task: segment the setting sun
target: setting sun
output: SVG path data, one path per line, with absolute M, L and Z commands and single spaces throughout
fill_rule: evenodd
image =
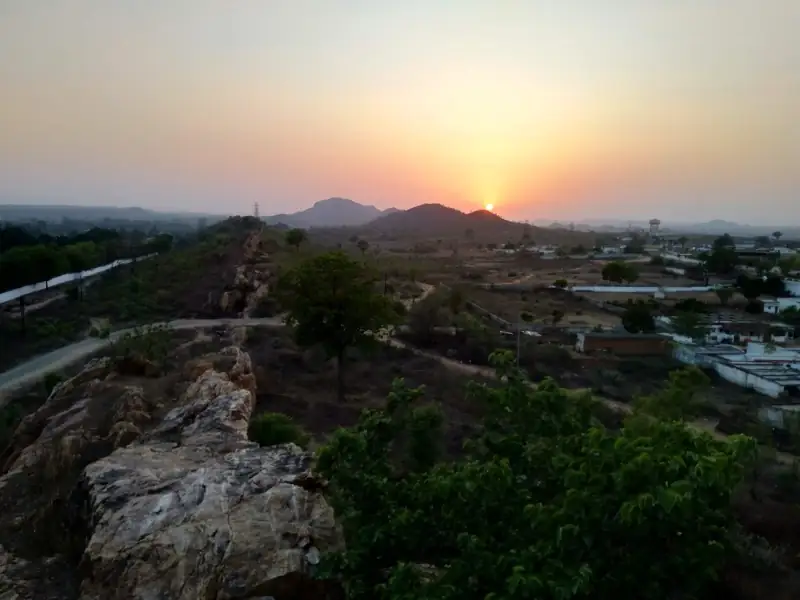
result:
M 487 203 L 486 205 L 485 203 L 485 210 L 492 212 L 494 208 L 494 205 L 491 203 Z

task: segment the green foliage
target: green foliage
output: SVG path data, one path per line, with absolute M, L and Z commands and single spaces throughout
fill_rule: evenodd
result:
M 343 368 L 346 348 L 363 347 L 374 341 L 374 334 L 398 320 L 390 299 L 380 294 L 376 286 L 377 278 L 365 265 L 351 259 L 344 253 L 338 251 L 317 256 L 304 262 L 283 274 L 278 282 L 277 291 L 280 301 L 287 311 L 287 324 L 293 327 L 296 342 L 303 347 L 321 345 L 328 357 L 337 359 L 339 375 L 338 390 L 340 399 L 344 398 Z
M 263 413 L 252 418 L 249 424 L 248 435 L 251 440 L 256 442 L 261 446 L 269 446 L 288 443 L 293 443 L 305 448 L 310 440 L 309 435 L 288 416 L 280 413 Z
M 701 313 L 688 311 L 681 311 L 671 318 L 671 320 L 674 331 L 678 334 L 692 338 L 694 340 L 703 340 L 708 332 L 708 328 L 704 319 Z
M 286 234 L 285 239 L 287 245 L 294 247 L 298 251 L 300 247 L 308 238 L 306 231 L 298 228 L 290 229 Z
M 555 308 L 552 312 L 552 321 L 553 325 L 555 325 L 561 321 L 564 317 L 565 315 L 564 311 L 556 309 Z
M 568 283 L 566 279 L 559 279 L 555 280 L 553 285 L 557 288 L 564 289 L 568 286 Z
M 111 357 L 118 365 L 132 361 L 136 362 L 149 361 L 159 367 L 163 367 L 166 363 L 172 344 L 172 334 L 170 328 L 164 325 L 154 325 L 156 326 L 140 327 L 126 333 L 115 340 L 111 347 L 110 352 Z
M 623 327 L 630 333 L 651 333 L 655 331 L 655 322 L 650 308 L 644 303 L 640 301 L 635 303 L 631 303 L 623 314 L 621 319 Z
M 418 302 L 414 303 L 408 313 L 407 320 L 410 332 L 415 342 L 422 345 L 427 345 L 430 341 L 435 328 L 446 325 L 448 321 L 445 307 L 451 299 L 446 292 L 437 290 Z
M 602 268 L 602 276 L 603 280 L 619 283 L 625 282 L 632 283 L 638 279 L 638 271 L 632 264 L 621 261 L 611 261 Z
M 362 239 L 359 239 L 356 243 L 357 248 L 361 251 L 362 255 L 366 253 L 367 249 L 369 248 L 369 244 L 366 240 Z
M 338 576 L 349 600 L 480 600 L 630 598 L 657 600 L 698 595 L 721 568 L 730 547 L 730 494 L 741 478 L 742 464 L 754 452 L 751 441 L 739 437 L 724 443 L 677 423 L 652 420 L 611 433 L 594 420 L 592 399 L 568 394 L 548 379 L 534 390 L 511 365 L 511 353 L 492 356 L 502 384 L 474 386 L 473 393 L 487 407 L 484 427 L 461 460 L 444 464 L 418 458 L 408 440 L 418 423 L 419 437 L 434 440 L 435 429 L 427 419 L 408 417 L 416 393 L 396 386 L 385 410 L 365 412 L 356 428 L 338 431 L 319 455 L 318 471 L 330 481 L 330 495 L 346 537 L 346 551 L 324 557 L 321 576 Z
M 710 380 L 698 367 L 691 366 L 670 372 L 668 382 L 662 390 L 652 395 L 639 398 L 635 404 L 637 411 L 660 419 L 672 421 L 686 421 L 701 414 L 705 403 L 702 399 L 702 394 L 710 385 Z
M 713 243 L 713 249 L 731 248 L 735 248 L 735 243 L 733 239 L 729 234 L 725 233 L 725 234 L 715 239 Z
M 733 247 L 723 246 L 717 247 L 709 254 L 705 258 L 705 265 L 708 271 L 719 274 L 728 274 L 734 271 L 735 267 L 740 263 L 739 257 Z

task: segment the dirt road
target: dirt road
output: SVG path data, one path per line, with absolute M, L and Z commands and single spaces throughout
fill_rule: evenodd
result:
M 127 329 L 114 332 L 107 338 L 88 338 L 36 357 L 0 374 L 0 408 L 5 404 L 8 393 L 77 362 L 108 346 L 128 333 L 132 333 L 136 329 Z M 169 322 L 157 323 L 149 326 L 167 326 L 173 329 L 198 329 L 222 326 L 244 327 L 277 327 L 283 325 L 282 318 L 268 318 L 174 320 Z

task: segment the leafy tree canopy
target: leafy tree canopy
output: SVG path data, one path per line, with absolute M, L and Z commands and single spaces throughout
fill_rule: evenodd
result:
M 339 577 L 349 600 L 491 600 L 623 598 L 665 599 L 698 595 L 722 567 L 729 549 L 730 497 L 755 449 L 751 439 L 736 437 L 721 442 L 678 423 L 645 419 L 616 433 L 605 429 L 593 417 L 594 402 L 588 397 L 569 395 L 548 379 L 534 390 L 512 366 L 510 352 L 492 355 L 501 385 L 473 387 L 473 394 L 486 405 L 485 426 L 460 460 L 440 463 L 435 460 L 441 416 L 434 408 L 418 406 L 419 392 L 396 384 L 384 410 L 366 411 L 355 428 L 339 430 L 319 455 L 318 471 L 330 481 L 330 494 L 346 536 L 346 551 L 324 557 L 322 575 Z
M 612 261 L 605 265 L 602 270 L 602 278 L 605 280 L 618 283 L 627 282 L 632 283 L 638 279 L 638 272 L 634 266 L 628 263 L 621 261 Z
M 339 394 L 342 399 L 344 390 L 343 376 L 345 349 L 352 347 L 361 347 L 373 341 L 375 334 L 395 321 L 397 317 L 390 300 L 377 291 L 377 277 L 361 263 L 353 260 L 342 252 L 337 251 L 317 256 L 284 273 L 276 287 L 282 305 L 287 309 L 287 323 L 294 328 L 294 334 L 298 344 L 305 347 L 320 345 L 329 357 L 337 359 L 339 371 Z
M 629 333 L 651 333 L 655 331 L 655 320 L 649 307 L 643 303 L 638 302 L 630 305 L 622 315 L 622 325 Z

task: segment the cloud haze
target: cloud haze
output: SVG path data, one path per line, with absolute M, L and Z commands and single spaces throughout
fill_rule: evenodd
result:
M 800 50 L 796 40 L 800 3 L 795 0 L 527 0 L 409 0 L 391 3 L 362 0 L 294 0 L 287 2 L 200 0 L 9 0 L 0 5 L 0 202 L 36 201 L 120 204 L 190 210 L 248 212 L 257 199 L 263 213 L 296 210 L 328 196 L 343 196 L 382 207 L 441 202 L 467 210 L 492 201 L 501 213 L 518 218 L 658 217 L 684 220 L 724 217 L 745 222 L 800 222 Z

